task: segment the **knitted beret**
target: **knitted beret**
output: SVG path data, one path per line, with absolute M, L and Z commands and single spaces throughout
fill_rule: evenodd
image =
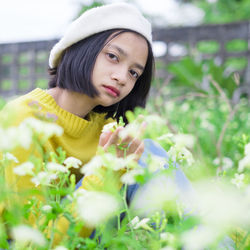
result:
M 77 42 L 94 34 L 107 30 L 119 28 L 124 29 L 129 29 L 137 32 L 142 35 L 152 44 L 152 34 L 151 25 L 135 7 L 129 4 L 125 3 L 115 3 L 99 7 L 93 8 L 85 12 L 78 18 L 70 24 L 64 35 L 59 42 L 55 44 L 50 53 L 49 62 L 50 68 L 55 68 L 58 64 L 62 54 L 64 50 Z

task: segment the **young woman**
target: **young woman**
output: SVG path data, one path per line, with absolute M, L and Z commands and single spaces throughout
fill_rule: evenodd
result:
M 55 152 L 59 146 L 65 151 L 67 157 L 73 156 L 85 164 L 95 155 L 98 145 L 106 149 L 113 145 L 117 148 L 119 154 L 118 143 L 129 144 L 128 154 L 136 154 L 139 159 L 144 150 L 144 145 L 141 140 L 128 137 L 118 142 L 119 133 L 123 128 L 119 128 L 114 132 L 102 133 L 103 125 L 118 119 L 121 115 L 126 123 L 125 112 L 139 106 L 144 108 L 149 90 L 153 72 L 154 62 L 152 48 L 151 24 L 133 6 L 123 3 L 118 3 L 95 8 L 86 12 L 71 24 L 63 37 L 53 48 L 50 54 L 49 62 L 51 78 L 48 90 L 37 89 L 8 103 L 1 113 L 2 119 L 10 110 L 12 115 L 11 125 L 18 125 L 27 118 L 33 117 L 43 120 L 53 121 L 62 127 L 64 132 L 61 136 L 50 137 L 43 145 L 42 152 L 46 152 L 49 160 L 50 152 Z M 9 185 L 15 185 L 15 190 L 19 192 L 35 186 L 29 175 L 16 175 L 13 171 L 14 165 L 6 168 L 6 179 Z M 40 149 L 32 144 L 25 148 L 18 147 L 12 152 L 20 164 L 27 161 L 32 154 L 38 157 L 44 157 Z M 94 185 L 102 185 L 97 176 L 91 175 L 84 178 L 81 184 L 81 188 L 90 189 Z M 58 223 L 60 233 L 67 232 L 67 220 L 62 218 Z M 78 182 L 82 177 L 78 169 L 71 168 L 71 173 L 75 175 Z M 92 230 L 85 230 L 82 235 L 89 235 Z M 31 224 L 36 218 L 30 218 Z

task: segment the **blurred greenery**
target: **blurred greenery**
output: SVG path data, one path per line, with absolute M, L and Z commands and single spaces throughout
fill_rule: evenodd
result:
M 192 3 L 204 10 L 205 15 L 204 18 L 204 23 L 209 23 L 213 24 L 226 23 L 239 21 L 248 20 L 250 19 L 250 1 L 248 0 L 220 0 L 214 1 L 210 0 L 191 0 Z M 182 2 L 186 2 L 188 1 L 184 1 Z

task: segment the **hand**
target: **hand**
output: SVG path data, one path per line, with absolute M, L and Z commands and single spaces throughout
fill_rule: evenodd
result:
M 113 145 L 116 147 L 117 157 L 122 157 L 127 156 L 131 154 L 135 154 L 135 160 L 138 161 L 144 151 L 144 143 L 140 139 L 129 136 L 129 135 L 122 140 L 119 136 L 119 133 L 124 129 L 126 129 L 123 127 L 118 127 L 114 132 L 110 131 L 103 132 L 100 137 L 99 144 L 99 146 L 103 147 L 105 152 L 109 150 L 107 149 Z M 144 133 L 146 125 L 144 123 L 139 130 L 138 135 L 142 135 Z

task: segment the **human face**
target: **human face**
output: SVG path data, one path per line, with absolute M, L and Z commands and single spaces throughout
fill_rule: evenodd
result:
M 97 57 L 93 70 L 92 77 L 92 83 L 99 93 L 99 96 L 95 97 L 94 100 L 96 105 L 109 106 L 118 102 L 127 96 L 131 91 L 136 83 L 137 80 L 143 72 L 146 64 L 148 53 L 148 46 L 146 40 L 141 36 L 132 32 L 124 32 L 109 41 L 101 51 Z

